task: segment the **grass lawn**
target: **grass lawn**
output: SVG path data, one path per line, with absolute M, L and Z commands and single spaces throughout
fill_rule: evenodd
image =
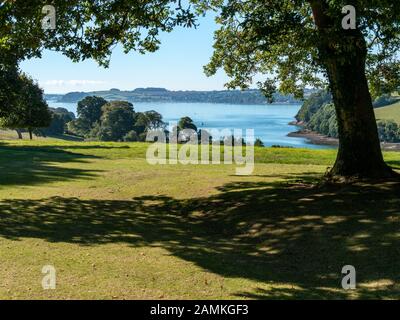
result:
M 387 106 L 374 109 L 377 120 L 392 120 L 400 124 L 400 101 L 398 102 Z
M 235 176 L 235 165 L 149 165 L 144 158 L 147 145 L 139 143 L 95 143 L 43 139 L 32 141 L 0 141 L 0 299 L 200 299 L 369 298 L 400 298 L 400 187 L 395 184 L 358 185 L 343 187 L 316 187 L 314 183 L 334 160 L 335 150 L 313 151 L 309 150 L 256 148 L 256 166 L 253 176 Z M 349 263 L 357 269 L 357 290 L 341 290 L 341 268 Z M 49 263 L 57 269 L 57 290 L 43 290 L 41 268 Z M 384 157 L 393 166 L 400 170 L 400 153 L 388 152 Z

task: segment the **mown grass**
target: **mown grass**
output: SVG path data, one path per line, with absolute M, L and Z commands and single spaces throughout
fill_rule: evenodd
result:
M 387 106 L 374 109 L 377 120 L 392 120 L 400 124 L 400 101 L 398 102 Z
M 399 298 L 400 259 L 396 259 L 400 252 L 400 186 L 396 183 L 334 187 L 317 187 L 312 183 L 318 180 L 335 158 L 335 150 L 316 151 L 296 149 L 257 148 L 255 153 L 256 163 L 254 174 L 250 176 L 235 176 L 235 165 L 149 165 L 144 158 L 148 145 L 139 143 L 106 143 L 62 141 L 55 138 L 31 141 L 0 141 L 0 287 L 0 299 L 69 299 L 151 299 L 239 299 L 378 298 Z M 357 289 L 350 291 L 341 290 L 341 268 L 347 264 L 355 265 L 357 272 Z M 57 290 L 43 290 L 41 286 L 41 268 L 49 263 L 57 269 Z M 387 152 L 384 159 L 399 169 L 400 153 Z

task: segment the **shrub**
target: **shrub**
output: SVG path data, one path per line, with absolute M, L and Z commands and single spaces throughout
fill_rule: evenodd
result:
M 264 147 L 264 143 L 258 138 L 257 137 L 254 143 L 254 146 L 257 147 Z
M 385 120 L 383 121 L 379 121 L 377 122 L 378 128 L 379 139 L 385 142 L 389 142 L 393 143 L 400 142 L 400 129 L 399 125 L 395 122 L 391 120 Z
M 124 141 L 127 142 L 135 142 L 139 140 L 139 138 L 137 134 L 134 130 L 132 130 L 128 132 L 123 138 Z

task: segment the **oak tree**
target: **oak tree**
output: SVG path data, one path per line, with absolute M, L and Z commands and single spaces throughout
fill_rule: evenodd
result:
M 18 81 L 18 86 L 20 89 L 14 103 L 13 111 L 4 114 L 0 119 L 0 126 L 6 128 L 19 130 L 20 129 L 27 129 L 31 140 L 33 136 L 33 130 L 39 128 L 44 128 L 50 125 L 52 118 L 51 113 L 46 102 L 43 98 L 43 91 L 33 80 L 24 74 L 20 74 Z
M 399 87 L 400 12 L 400 5 L 399 1 L 383 0 L 236 0 L 222 1 L 218 0 L 204 1 L 195 1 L 205 10 L 217 10 L 219 14 L 217 20 L 221 27 L 215 34 L 214 53 L 210 63 L 205 68 L 208 75 L 215 74 L 220 67 L 233 79 L 227 85 L 231 88 L 237 87 L 248 88 L 255 76 L 265 75 L 259 83 L 260 88 L 268 95 L 278 88 L 282 93 L 293 93 L 300 97 L 307 86 L 328 87 L 332 95 L 337 116 L 339 139 L 339 148 L 336 161 L 330 173 L 334 177 L 386 178 L 397 175 L 384 162 L 380 147 L 370 90 L 377 93 L 389 92 Z

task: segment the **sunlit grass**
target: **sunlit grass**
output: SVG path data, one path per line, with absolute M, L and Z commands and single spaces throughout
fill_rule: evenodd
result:
M 395 298 L 399 296 L 399 244 L 400 239 L 399 190 L 397 184 L 348 186 L 341 188 L 316 188 L 312 183 L 318 180 L 335 159 L 335 150 L 318 151 L 282 148 L 255 148 L 256 167 L 252 176 L 235 176 L 235 165 L 149 165 L 145 159 L 148 143 L 111 143 L 63 141 L 54 138 L 31 141 L 0 141 L 0 278 L 0 298 L 67 299 L 190 299 L 275 298 Z M 341 267 L 351 263 L 357 270 L 358 288 L 354 292 L 341 289 Z M 57 272 L 57 290 L 43 290 L 41 286 L 41 267 L 47 264 L 55 265 Z M 388 152 L 384 157 L 391 165 L 399 167 L 400 153 Z
M 400 124 L 400 101 L 398 102 L 387 106 L 374 109 L 377 120 L 392 120 Z

